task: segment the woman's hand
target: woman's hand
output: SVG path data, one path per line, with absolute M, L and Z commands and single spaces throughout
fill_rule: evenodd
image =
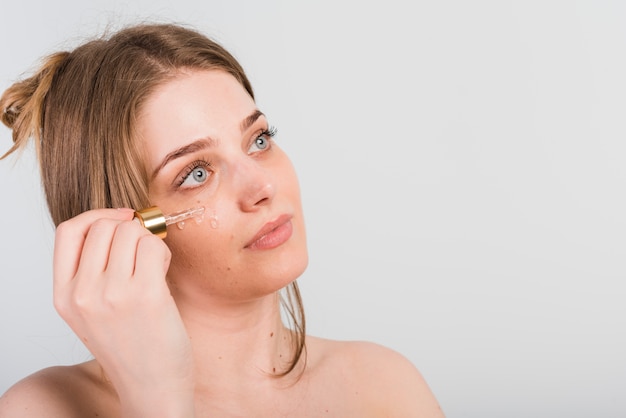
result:
M 119 395 L 123 414 L 127 416 L 193 416 L 193 368 L 190 342 L 176 305 L 165 282 L 171 254 L 164 242 L 133 221 L 133 211 L 129 209 L 101 209 L 86 212 L 59 225 L 56 232 L 54 255 L 54 304 L 56 309 L 99 362 Z

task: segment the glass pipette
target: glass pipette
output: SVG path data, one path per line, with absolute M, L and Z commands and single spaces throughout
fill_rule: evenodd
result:
M 189 209 L 164 215 L 162 211 L 157 206 L 153 206 L 135 212 L 135 217 L 147 230 L 163 239 L 167 234 L 167 226 L 173 224 L 181 222 L 192 218 L 201 219 L 200 217 L 204 214 L 205 208 L 202 206 L 189 208 Z

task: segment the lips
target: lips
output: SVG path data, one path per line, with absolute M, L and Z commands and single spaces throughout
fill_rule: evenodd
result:
M 248 244 L 246 244 L 245 248 L 258 250 L 267 249 L 271 249 L 279 246 L 285 242 L 292 236 L 293 228 L 290 215 L 284 214 L 272 221 L 265 224 Z

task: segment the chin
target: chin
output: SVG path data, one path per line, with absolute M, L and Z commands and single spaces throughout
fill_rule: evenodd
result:
M 181 263 L 173 258 L 168 275 L 168 282 L 179 291 L 197 296 L 203 293 L 217 298 L 234 301 L 247 301 L 260 298 L 274 293 L 287 286 L 301 276 L 308 266 L 308 253 L 301 248 L 297 251 L 283 251 L 268 258 L 266 257 L 245 263 L 233 268 L 225 265 L 217 266 L 213 263 Z
M 305 253 L 297 256 L 291 255 L 287 257 L 281 262 L 276 262 L 271 265 L 261 266 L 262 272 L 255 281 L 259 284 L 258 290 L 260 294 L 269 294 L 279 290 L 285 287 L 300 277 L 304 272 L 308 265 L 308 255 Z

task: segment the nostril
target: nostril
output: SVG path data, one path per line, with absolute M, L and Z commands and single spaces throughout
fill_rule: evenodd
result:
M 238 177 L 246 182 L 240 185 L 243 187 L 241 189 L 240 202 L 242 210 L 247 211 L 251 211 L 266 205 L 270 204 L 276 192 L 274 184 L 272 179 L 267 172 L 256 170 L 255 172 L 247 173 L 250 175 Z

